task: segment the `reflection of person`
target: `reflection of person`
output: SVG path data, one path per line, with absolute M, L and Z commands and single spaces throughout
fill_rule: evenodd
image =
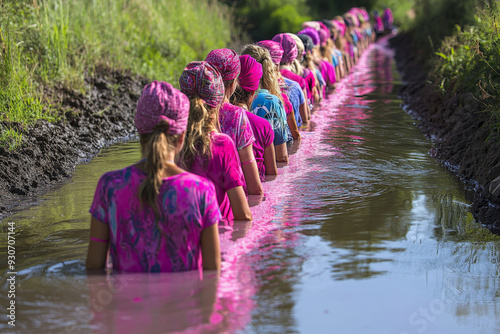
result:
M 218 70 L 206 61 L 196 61 L 188 64 L 181 75 L 179 81 L 181 91 L 190 98 L 190 109 L 186 135 L 186 144 L 181 153 L 182 162 L 188 170 L 196 174 L 207 178 L 214 183 L 220 209 L 226 223 L 230 225 L 233 220 L 251 220 L 252 216 L 244 190 L 245 180 L 235 144 L 229 136 L 218 131 L 217 127 L 219 110 L 223 101 L 225 91 L 223 81 Z
M 90 240 L 87 258 L 87 268 L 104 268 L 108 246 L 114 269 L 123 272 L 166 272 L 208 269 L 220 269 L 220 250 L 218 230 L 218 222 L 221 217 L 213 184 L 205 179 L 179 168 L 174 162 L 174 157 L 183 147 L 189 110 L 189 99 L 168 83 L 154 81 L 145 87 L 138 102 L 135 122 L 140 138 L 143 160 L 136 164 L 123 169 L 106 173 L 99 180 L 90 212 L 92 216 L 91 221 Z
M 204 327 L 210 328 L 214 314 L 214 308 L 217 301 L 217 293 L 219 278 L 219 272 L 204 272 L 202 279 L 197 271 L 177 273 L 162 273 L 153 275 L 137 274 L 111 275 L 89 275 L 87 279 L 89 294 L 90 323 L 97 333 L 118 333 L 122 334 L 137 333 L 159 333 L 183 331 L 189 329 L 195 332 L 203 332 Z M 193 330 L 200 327 L 199 331 Z

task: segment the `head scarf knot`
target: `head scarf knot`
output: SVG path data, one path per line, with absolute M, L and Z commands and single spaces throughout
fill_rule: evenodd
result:
M 260 46 L 268 50 L 271 56 L 273 63 L 278 64 L 280 64 L 284 52 L 282 47 L 281 44 L 275 41 L 269 40 L 264 40 L 256 43 L 256 45 Z
M 219 106 L 224 97 L 225 90 L 222 78 L 218 70 L 209 63 L 205 61 L 195 61 L 190 63 L 186 66 L 179 79 L 180 89 L 184 93 L 189 97 L 196 96 L 200 97 L 208 105 L 213 108 Z
M 293 62 L 293 60 L 297 58 L 297 46 L 295 41 L 292 37 L 285 33 L 281 33 L 273 37 L 273 41 L 280 43 L 283 49 L 283 54 L 282 61 L 280 62 L 287 64 Z
M 145 86 L 137 105 L 134 122 L 137 129 L 140 134 L 152 133 L 155 127 L 162 121 L 168 122 L 169 126 L 168 133 L 173 134 L 180 134 L 186 130 L 190 105 L 189 100 L 185 95 L 171 86 L 171 84 L 161 81 L 155 81 Z
M 234 50 L 228 49 L 217 49 L 211 51 L 207 56 L 205 60 L 216 68 L 220 73 L 224 81 L 234 80 L 240 73 L 240 63 L 238 55 Z
M 262 70 L 262 65 L 258 62 L 252 57 L 248 55 L 239 56 L 241 64 L 241 72 L 239 78 L 239 84 L 241 88 L 248 92 L 256 91 L 259 87 L 259 83 L 263 73 Z

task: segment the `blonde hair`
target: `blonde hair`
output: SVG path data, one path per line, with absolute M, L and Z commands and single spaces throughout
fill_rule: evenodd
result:
M 168 133 L 169 125 L 166 121 L 161 121 L 154 129 L 152 133 L 144 134 L 140 134 L 140 140 L 142 157 L 145 159 L 144 168 L 147 175 L 146 179 L 139 185 L 138 194 L 142 205 L 145 203 L 152 207 L 157 217 L 159 214 L 157 203 L 157 197 L 163 181 L 163 172 L 166 167 L 167 159 L 167 152 L 175 149 L 175 144 L 181 136 L 180 134 L 174 135 Z
M 186 133 L 185 143 L 181 152 L 180 158 L 180 162 L 184 168 L 189 170 L 193 162 L 196 157 L 201 157 L 204 164 L 203 168 L 205 168 L 209 158 L 211 158 L 211 140 L 210 133 L 215 131 L 218 132 L 220 128 L 219 125 L 219 112 L 220 106 L 213 108 L 207 105 L 202 99 L 196 96 L 190 98 L 190 108 Z
M 276 66 L 273 62 L 269 52 L 267 49 L 254 44 L 249 44 L 244 47 L 240 55 L 249 55 L 262 65 L 262 70 L 263 74 L 260 83 L 260 87 L 268 90 L 272 94 L 278 97 L 283 104 L 283 96 L 282 98 L 278 79 L 282 76 L 278 76 L 279 72 Z

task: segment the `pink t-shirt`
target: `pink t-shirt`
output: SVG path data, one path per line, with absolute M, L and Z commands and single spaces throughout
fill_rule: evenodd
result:
M 321 60 L 320 65 L 320 70 L 322 75 L 326 82 L 330 84 L 334 84 L 336 82 L 336 78 L 335 69 L 333 65 L 327 61 L 323 60 Z
M 247 115 L 253 130 L 254 135 L 256 140 L 253 144 L 253 148 L 255 157 L 257 164 L 261 181 L 265 181 L 265 175 L 264 154 L 265 148 L 272 144 L 274 139 L 274 133 L 273 129 L 271 125 L 267 120 L 252 113 L 247 110 Z
M 219 204 L 221 213 L 225 221 L 225 225 L 231 225 L 233 219 L 233 215 L 229 199 L 227 195 L 227 191 L 241 185 L 246 191 L 246 185 L 238 153 L 231 138 L 227 135 L 222 133 L 211 132 L 211 147 L 212 157 L 203 163 L 201 158 L 197 158 L 192 164 L 190 171 L 196 174 L 207 178 L 214 183 L 217 196 L 217 200 Z
M 308 85 L 307 93 L 308 95 L 308 99 L 312 100 L 313 96 L 312 95 L 313 88 L 314 88 L 316 84 L 316 80 L 313 71 L 312 71 L 308 69 L 304 69 L 304 77 Z
M 90 212 L 93 217 L 109 226 L 110 236 L 110 254 L 114 269 L 120 272 L 173 272 L 202 269 L 201 240 L 202 230 L 217 223 L 221 217 L 216 197 L 214 185 L 206 179 L 188 172 L 164 178 L 158 197 L 159 218 L 157 222 L 152 207 L 146 205 L 142 206 L 138 196 L 138 189 L 147 175 L 135 166 L 130 166 L 120 170 L 105 173 L 98 182 Z
M 244 109 L 225 102 L 220 109 L 219 117 L 221 132 L 227 134 L 232 139 L 236 146 L 237 150 L 240 150 L 254 142 L 255 138 L 250 124 Z

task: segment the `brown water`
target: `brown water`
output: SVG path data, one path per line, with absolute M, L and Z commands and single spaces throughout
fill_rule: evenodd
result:
M 84 267 L 90 218 L 88 211 L 98 178 L 104 172 L 134 163 L 139 157 L 137 143 L 117 145 L 105 150 L 88 164 L 79 166 L 71 182 L 38 199 L 38 205 L 6 219 L 1 223 L 5 232 L 8 222 L 16 223 L 16 330 L 3 321 L 0 325 L 1 332 L 39 333 L 261 333 L 500 333 L 499 240 L 475 224 L 468 209 L 469 202 L 459 182 L 427 154 L 431 145 L 401 108 L 397 93 L 401 84 L 389 49 L 381 42 L 370 47 L 355 70 L 322 105 L 314 115 L 312 125 L 303 132 L 303 142 L 291 148 L 295 153 L 276 179 L 265 183 L 265 197 L 251 199 L 255 222 L 236 223 L 233 231 L 222 231 L 223 269 L 220 276 L 210 273 L 150 274 L 87 276 Z M 3 308 L 8 305 L 6 274 L 0 296 Z M 8 242 L 3 236 L 0 246 L 4 255 Z M 0 269 L 7 272 L 7 262 L 2 255 Z

